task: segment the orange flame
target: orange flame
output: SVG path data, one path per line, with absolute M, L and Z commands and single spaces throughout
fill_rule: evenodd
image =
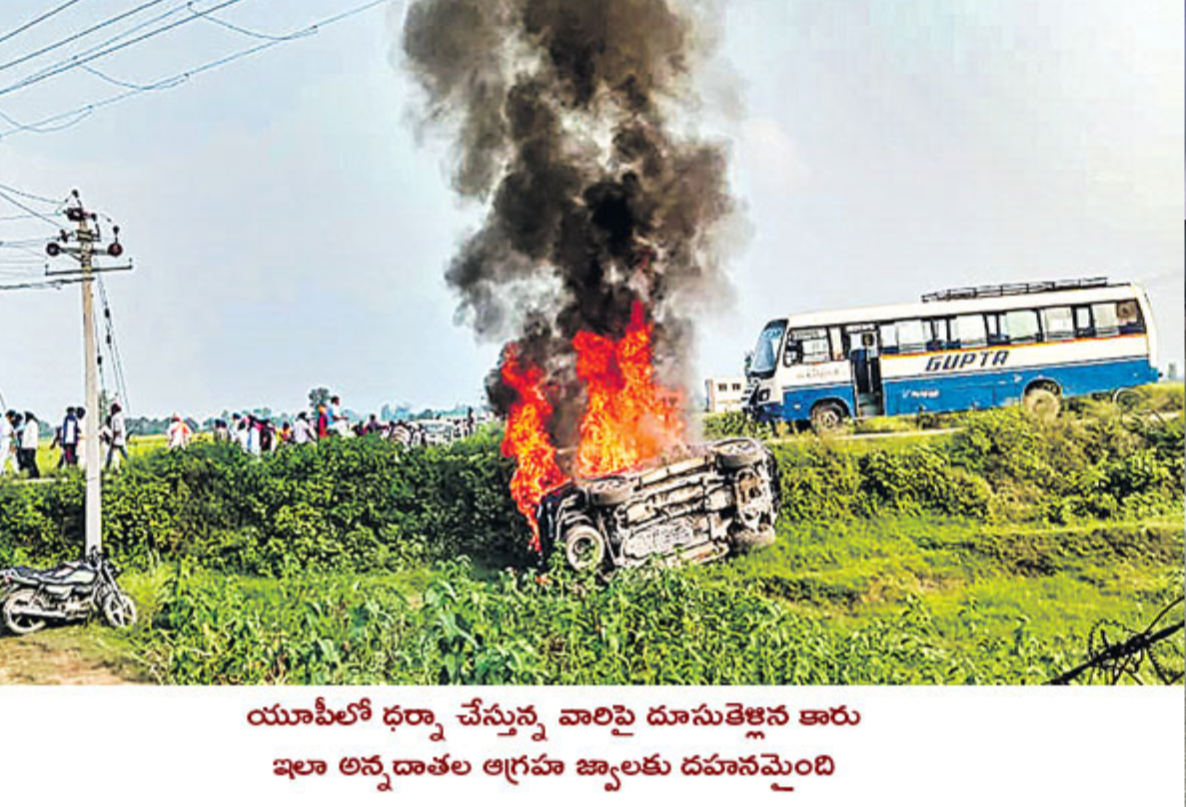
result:
M 576 474 L 587 479 L 633 469 L 686 442 L 681 393 L 655 383 L 653 363 L 653 325 L 642 303 L 636 302 L 625 334 L 619 341 L 589 332 L 580 332 L 572 339 L 577 358 L 576 373 L 586 388 L 587 404 L 580 426 L 580 442 L 576 452 Z M 500 374 L 504 382 L 518 393 L 518 400 L 511 408 L 501 449 L 504 456 L 514 457 L 518 464 L 511 483 L 511 494 L 532 528 L 532 550 L 541 550 L 536 512 L 546 493 L 565 483 L 569 477 L 557 464 L 557 453 L 546 427 L 553 410 L 546 396 L 543 372 L 539 367 L 522 363 L 516 346 L 511 344 L 505 352 Z
M 556 450 L 551 442 L 546 426 L 553 409 L 545 395 L 542 370 L 538 366 L 521 364 L 516 344 L 507 347 L 501 369 L 501 376 L 504 382 L 516 391 L 518 399 L 510 411 L 501 450 L 504 456 L 516 458 L 517 466 L 510 485 L 512 495 L 521 513 L 527 518 L 533 533 L 532 550 L 540 552 L 540 538 L 536 513 L 540 502 L 548 492 L 566 481 L 567 477 L 556 462 Z
M 679 393 L 657 384 L 654 379 L 653 356 L 653 326 L 641 302 L 633 304 L 631 321 L 623 337 L 617 341 L 588 332 L 579 332 L 573 341 L 577 356 L 577 375 L 586 387 L 587 403 L 580 429 L 580 443 L 577 454 L 577 473 L 583 477 L 597 477 L 634 468 L 685 442 L 685 427 L 681 416 L 682 402 Z

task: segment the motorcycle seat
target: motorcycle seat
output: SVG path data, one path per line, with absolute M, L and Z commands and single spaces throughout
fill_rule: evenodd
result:
M 24 566 L 17 566 L 10 570 L 17 579 L 32 583 L 45 583 L 63 585 L 73 585 L 88 584 L 94 581 L 96 574 L 93 570 L 74 564 L 68 563 L 51 570 L 42 570 Z

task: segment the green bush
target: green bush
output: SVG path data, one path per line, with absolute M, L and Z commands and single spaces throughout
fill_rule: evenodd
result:
M 133 459 L 104 483 L 104 541 L 119 562 L 142 569 L 168 559 L 191 558 L 207 568 L 272 576 L 313 571 L 396 568 L 411 560 L 446 558 L 465 552 L 497 562 L 526 561 L 526 528 L 507 493 L 513 465 L 499 455 L 494 437 L 484 437 L 447 447 L 405 450 L 392 443 L 375 439 L 336 440 L 288 449 L 257 459 L 227 444 L 202 443 L 180 452 L 157 452 Z M 29 557 L 50 561 L 76 555 L 83 538 L 83 479 L 75 473 L 50 486 L 0 481 L 0 560 Z

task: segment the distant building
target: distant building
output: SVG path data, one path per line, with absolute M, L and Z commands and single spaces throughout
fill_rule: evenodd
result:
M 744 399 L 745 379 L 741 377 L 717 377 L 706 379 L 706 411 L 710 413 L 718 413 L 734 411 L 738 411 L 742 409 Z
M 1181 368 L 1177 362 L 1169 362 L 1167 367 L 1166 376 L 1167 380 L 1176 381 L 1182 380 Z

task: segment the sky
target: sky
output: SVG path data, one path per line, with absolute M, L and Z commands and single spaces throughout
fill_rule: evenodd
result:
M 682 124 L 729 145 L 731 182 L 743 212 L 727 260 L 735 294 L 698 323 L 697 376 L 735 374 L 765 321 L 795 312 L 912 301 L 926 291 L 955 286 L 1100 275 L 1143 282 L 1151 295 L 1160 336 L 1159 365 L 1184 362 L 1184 11 L 1178 0 L 1123 4 L 1111 0 L 851 2 L 820 0 L 697 0 L 720 44 L 699 80 L 702 103 Z M 328 386 L 358 413 L 405 402 L 417 409 L 478 402 L 500 346 L 480 343 L 455 317 L 456 303 L 442 276 L 456 245 L 483 217 L 481 206 L 456 200 L 449 188 L 450 158 L 444 137 L 417 125 L 418 92 L 401 65 L 396 40 L 405 5 L 394 1 L 181 83 L 100 108 L 75 125 L 53 132 L 16 131 L 0 119 L 0 184 L 57 200 L 77 188 L 88 206 L 116 220 L 135 270 L 105 279 L 132 414 L 198 416 L 258 406 L 295 412 L 313 386 Z M 361 4 L 363 0 L 242 0 L 212 15 L 240 31 L 202 19 L 89 63 L 104 76 L 75 69 L 16 90 L 12 83 L 122 29 L 118 24 L 12 68 L 1 66 L 139 4 L 131 0 L 86 0 L 0 43 L 0 114 L 27 124 L 126 91 L 112 82 L 142 84 L 184 71 Z M 52 415 L 82 399 L 82 328 L 78 286 L 56 290 L 0 291 L 0 392 L 9 406 Z M 0 198 L 0 242 L 39 237 L 49 228 Z M 0 38 L 56 4 L 48 0 L 5 0 L 0 7 Z M 27 252 L 0 247 L 0 284 L 38 274 L 43 261 Z M 166 0 L 121 26 L 186 4 Z

